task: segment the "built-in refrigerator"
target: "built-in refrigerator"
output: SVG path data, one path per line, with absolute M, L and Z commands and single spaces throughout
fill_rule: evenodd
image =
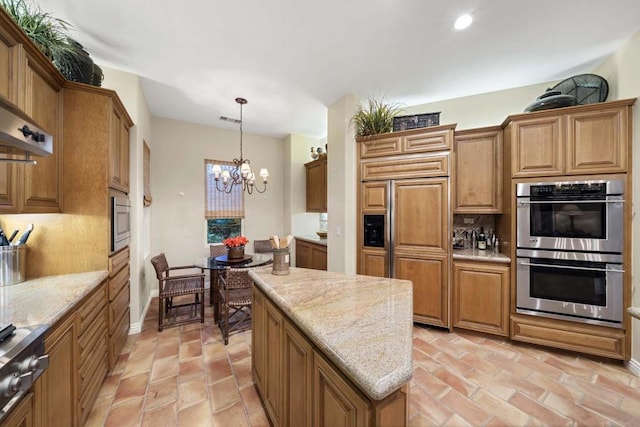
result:
M 449 177 L 427 178 L 361 182 L 361 229 L 359 247 L 360 252 L 358 270 L 360 274 L 412 280 L 414 287 L 414 321 L 450 328 L 449 311 L 449 274 L 450 268 L 449 240 L 451 225 L 449 210 Z

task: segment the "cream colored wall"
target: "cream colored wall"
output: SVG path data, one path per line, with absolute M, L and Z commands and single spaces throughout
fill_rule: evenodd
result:
M 161 118 L 152 117 L 153 141 L 151 163 L 151 184 L 153 199 L 151 207 L 151 251 L 153 255 L 164 252 L 170 265 L 187 265 L 208 254 L 206 242 L 204 210 L 204 159 L 229 160 L 239 156 L 239 132 Z M 244 234 L 251 240 L 268 238 L 271 234 L 284 234 L 289 219 L 285 217 L 285 165 L 284 140 L 244 133 L 243 140 L 244 157 L 250 159 L 252 168 L 257 169 L 265 167 L 270 171 L 268 190 L 263 194 L 245 195 L 245 207 Z
M 306 171 L 304 164 L 312 160 L 310 153 L 311 147 L 324 146 L 325 142 L 321 140 L 300 135 L 288 135 L 285 139 L 285 164 L 290 165 L 286 169 L 288 173 L 285 186 L 287 189 L 285 192 L 285 216 L 288 220 L 284 232 L 296 236 L 300 236 L 313 235 L 318 228 L 319 220 L 319 213 L 306 213 Z M 295 244 L 290 248 L 291 260 L 291 265 L 295 267 Z
M 151 115 L 141 87 L 139 76 L 121 71 L 103 67 L 105 77 L 102 86 L 115 90 L 118 94 L 134 123 L 130 133 L 130 188 L 129 197 L 131 201 L 131 216 L 132 232 L 130 250 L 130 264 L 131 274 L 130 301 L 132 332 L 137 332 L 141 326 L 144 314 L 144 310 L 150 295 L 153 276 L 149 276 L 149 249 L 150 221 L 149 208 L 143 208 L 143 141 L 147 141 L 153 152 L 153 139 L 151 133 Z
M 351 120 L 357 108 L 358 101 L 354 94 L 347 94 L 328 107 L 328 124 L 327 143 L 329 148 L 328 161 L 328 229 L 327 243 L 328 247 L 328 270 L 350 274 L 356 274 L 356 242 L 357 238 L 356 225 L 357 206 L 356 199 L 356 160 L 355 135 Z
M 607 79 L 610 87 L 609 99 L 615 99 L 634 98 L 640 96 L 640 78 L 638 78 L 638 70 L 640 70 L 640 31 L 627 42 L 613 55 L 593 72 Z M 638 278 L 640 270 L 640 256 L 636 255 L 640 252 L 640 217 L 637 212 L 640 199 L 640 106 L 636 103 L 633 114 L 634 122 L 633 135 L 632 162 L 633 180 L 632 197 L 635 202 L 633 206 L 632 234 L 632 259 L 632 306 L 640 306 L 640 282 Z M 632 320 L 632 357 L 636 374 L 640 374 L 640 320 Z
M 556 82 L 549 82 L 539 84 L 453 99 L 437 102 L 405 107 L 401 114 L 405 115 L 440 112 L 440 124 L 448 124 L 457 123 L 456 130 L 461 130 L 500 124 L 511 114 L 520 113 L 548 88 L 553 86 Z

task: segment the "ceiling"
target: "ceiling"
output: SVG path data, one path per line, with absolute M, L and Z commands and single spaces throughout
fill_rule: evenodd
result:
M 319 138 L 326 136 L 326 107 L 350 92 L 365 101 L 370 95 L 407 106 L 561 79 L 590 70 L 640 30 L 640 2 L 636 0 L 546 0 L 526 1 L 500 0 L 248 0 L 240 1 L 194 0 L 178 2 L 163 0 L 33 0 L 45 11 L 69 22 L 74 28 L 71 35 L 84 45 L 98 64 L 139 75 L 152 115 L 236 130 L 239 125 L 219 120 L 219 116 L 239 117 L 239 106 L 233 101 L 238 95 L 249 99 L 243 111 L 244 131 L 279 137 L 294 133 Z M 453 22 L 460 13 L 471 13 L 475 20 L 467 30 L 454 31 Z

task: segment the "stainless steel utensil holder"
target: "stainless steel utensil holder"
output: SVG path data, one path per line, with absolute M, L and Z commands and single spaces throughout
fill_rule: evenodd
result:
M 0 286 L 7 286 L 19 283 L 26 280 L 26 245 L 18 245 L 14 246 L 0 246 Z

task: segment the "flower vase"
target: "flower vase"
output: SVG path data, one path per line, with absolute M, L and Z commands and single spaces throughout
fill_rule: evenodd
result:
M 236 259 L 240 259 L 244 258 L 244 249 L 245 249 L 244 245 L 240 245 L 242 246 L 230 247 L 228 249 L 227 258 L 230 260 Z

